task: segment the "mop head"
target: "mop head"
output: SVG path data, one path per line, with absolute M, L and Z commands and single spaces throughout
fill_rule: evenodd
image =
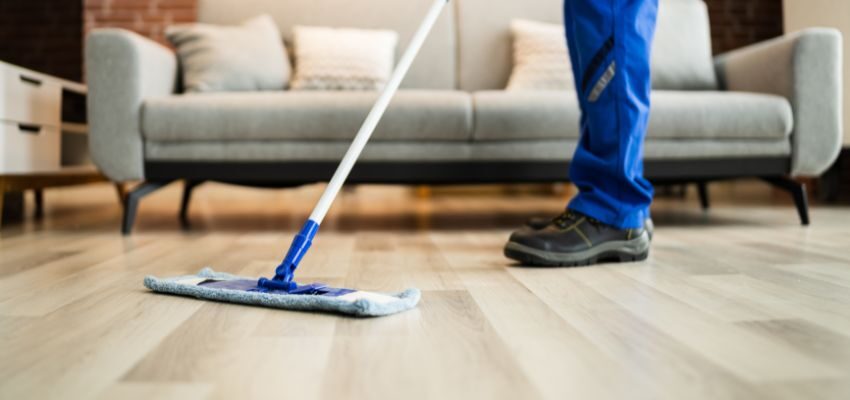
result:
M 204 268 L 198 274 L 165 279 L 149 276 L 144 279 L 144 285 L 155 292 L 195 297 L 200 299 L 292 310 L 335 313 L 360 317 L 374 317 L 395 314 L 414 308 L 422 295 L 418 289 L 408 289 L 398 294 L 387 294 L 345 289 L 333 289 L 332 294 L 291 294 L 281 291 L 271 291 L 265 292 L 251 291 L 257 287 L 257 279 L 216 272 L 209 268 Z

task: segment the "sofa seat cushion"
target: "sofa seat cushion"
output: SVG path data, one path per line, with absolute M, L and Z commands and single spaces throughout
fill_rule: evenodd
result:
M 783 139 L 789 136 L 793 128 L 793 116 L 790 104 L 785 98 L 777 96 L 737 92 L 654 91 L 652 95 L 651 115 L 647 136 L 651 139 Z M 554 91 L 528 92 L 486 91 L 474 93 L 475 113 L 475 131 L 473 136 L 476 141 L 568 139 L 578 139 L 580 113 L 577 99 L 574 92 L 560 92 Z
M 213 93 L 180 95 L 146 100 L 143 106 L 142 130 L 146 139 L 164 142 L 175 141 L 319 140 L 349 140 L 354 137 L 379 95 L 374 92 L 285 92 L 267 93 L 254 92 L 250 93 Z M 454 91 L 411 90 L 398 92 L 373 136 L 374 141 L 387 140 L 416 140 L 467 141 L 471 139 L 472 123 L 471 96 L 466 92 Z

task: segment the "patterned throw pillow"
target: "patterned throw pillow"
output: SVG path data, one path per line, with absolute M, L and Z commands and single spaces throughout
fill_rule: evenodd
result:
M 185 24 L 172 26 L 166 29 L 166 37 L 176 47 L 183 73 L 184 90 L 188 92 L 205 92 L 283 90 L 288 83 L 291 67 L 278 28 L 270 16 L 262 15 L 235 26 L 222 26 L 206 24 Z
M 294 90 L 380 90 L 387 82 L 393 69 L 394 55 L 398 37 L 396 33 L 391 31 L 297 26 L 294 29 L 295 71 L 291 86 Z
M 507 90 L 574 90 L 574 82 L 567 47 L 564 29 L 561 25 L 522 20 L 515 20 L 510 24 L 514 42 L 513 47 L 514 64 Z

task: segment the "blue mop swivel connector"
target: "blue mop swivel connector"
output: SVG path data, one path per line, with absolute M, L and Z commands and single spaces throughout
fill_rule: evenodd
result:
M 289 292 L 298 289 L 298 285 L 293 281 L 294 273 L 300 262 L 309 249 L 316 234 L 319 228 L 319 224 L 312 220 L 307 220 L 301 230 L 295 237 L 282 263 L 276 269 L 274 279 L 260 278 L 258 282 L 258 287 L 268 290 L 279 290 Z

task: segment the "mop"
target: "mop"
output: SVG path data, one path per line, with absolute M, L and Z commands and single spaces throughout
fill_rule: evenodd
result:
M 198 274 L 164 279 L 149 276 L 144 279 L 144 285 L 155 292 L 195 297 L 201 299 L 302 311 L 325 312 L 364 317 L 390 315 L 414 308 L 421 297 L 420 291 L 414 288 L 398 293 L 376 293 L 344 288 L 335 288 L 319 283 L 300 285 L 294 279 L 294 273 L 310 247 L 326 214 L 375 129 L 425 40 L 436 22 L 448 0 L 435 0 L 386 85 L 353 141 L 309 218 L 294 239 L 281 264 L 276 268 L 274 277 L 257 279 L 216 272 L 208 268 L 202 269 Z

